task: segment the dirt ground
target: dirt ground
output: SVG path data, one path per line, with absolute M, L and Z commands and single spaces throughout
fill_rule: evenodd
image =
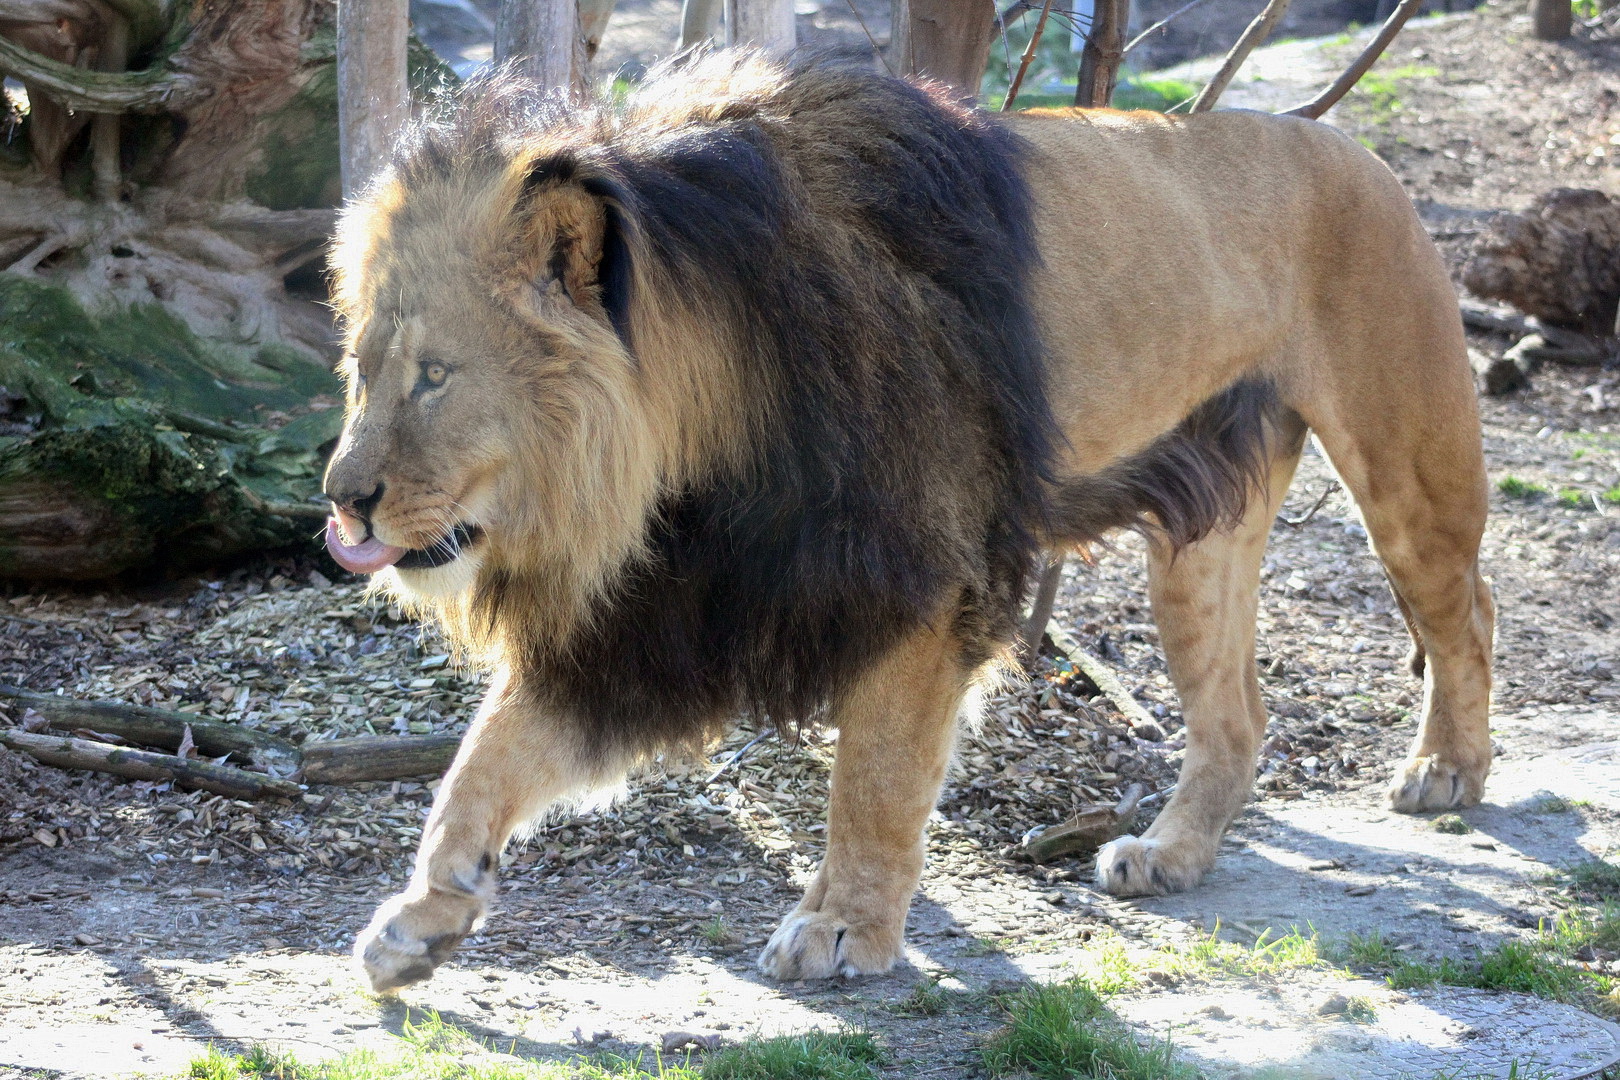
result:
M 390 1002 L 364 993 L 345 952 L 374 905 L 402 884 L 433 786 L 416 782 L 311 789 L 300 802 L 250 803 L 47 768 L 0 749 L 0 1077 L 175 1071 L 206 1042 L 269 1042 L 310 1057 L 376 1042 L 426 1010 L 538 1057 L 658 1046 L 671 1031 L 731 1038 L 849 1022 L 880 1032 L 895 1076 L 976 1076 L 975 1041 L 996 1022 L 989 1014 L 918 1015 L 906 1002 L 922 976 L 975 988 L 1063 972 L 1077 944 L 1108 930 L 1140 943 L 1185 940 L 1219 923 L 1237 937 L 1308 924 L 1326 938 L 1378 928 L 1418 954 L 1452 953 L 1527 932 L 1566 902 L 1551 875 L 1620 844 L 1620 507 L 1601 496 L 1620 485 L 1620 374 L 1610 367 L 1542 371 L 1529 391 L 1481 401 L 1493 508 L 1483 556 L 1498 602 L 1495 770 L 1483 805 L 1461 815 L 1474 831 L 1454 836 L 1383 809 L 1381 788 L 1412 736 L 1419 684 L 1403 670 L 1404 632 L 1352 508 L 1313 449 L 1277 524 L 1263 574 L 1260 655 L 1271 722 L 1254 801 L 1233 829 L 1206 884 L 1182 896 L 1123 903 L 1090 889 L 1087 861 L 1035 866 L 1016 857 L 1019 836 L 1139 782 L 1158 794 L 1172 784 L 1183 744 L 1133 540 L 1066 575 L 1059 615 L 1084 647 L 1111 663 L 1166 730 L 1165 742 L 1136 740 L 1105 698 L 1083 699 L 1050 672 L 991 697 L 983 729 L 969 736 L 930 833 L 929 866 L 910 921 L 908 963 L 888 978 L 783 987 L 760 980 L 750 962 L 818 859 L 830 739 L 738 732 L 706 762 L 664 762 L 613 805 L 556 818 L 510 852 L 497 912 L 437 979 Z M 480 693 L 479 679 L 452 664 L 441 646 L 312 552 L 202 578 L 92 591 L 12 589 L 0 595 L 0 683 L 189 710 L 308 740 L 362 733 L 459 731 Z M 1458 258 L 1494 210 L 1519 207 L 1548 186 L 1593 186 L 1620 195 L 1620 43 L 1595 33 L 1559 47 L 1529 42 L 1519 5 L 1497 4 L 1409 31 L 1383 66 L 1393 93 L 1361 93 L 1334 120 L 1377 148 L 1405 181 L 1447 254 Z M 1259 60 L 1294 94 L 1351 46 L 1331 43 Z M 1494 488 L 1507 475 L 1534 486 L 1526 497 Z M 1475 347 L 1501 352 L 1508 340 L 1478 335 Z M 1233 100 L 1269 89 L 1240 79 Z

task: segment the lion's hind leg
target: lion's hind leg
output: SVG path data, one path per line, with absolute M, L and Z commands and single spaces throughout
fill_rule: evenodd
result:
M 1283 413 L 1270 440 L 1264 491 L 1253 491 L 1239 523 L 1231 529 L 1217 531 L 1175 552 L 1158 537 L 1150 544 L 1149 577 L 1152 605 L 1168 666 L 1186 718 L 1187 753 L 1171 801 L 1142 836 L 1117 839 L 1099 851 L 1096 872 L 1098 884 L 1115 895 L 1150 895 L 1180 891 L 1195 885 L 1213 864 L 1221 835 L 1248 798 L 1266 722 L 1254 656 L 1259 572 L 1271 524 L 1293 477 L 1306 432 L 1297 414 Z
M 1425 680 L 1419 731 L 1405 761 L 1397 768 L 1388 793 L 1394 809 L 1406 813 L 1470 806 L 1480 801 L 1492 757 L 1488 720 L 1494 615 L 1490 590 L 1479 570 L 1478 553 L 1486 515 L 1487 493 L 1473 389 L 1460 340 L 1454 348 L 1411 360 L 1412 378 L 1401 372 L 1386 376 L 1388 384 L 1402 389 L 1370 407 L 1314 427 L 1327 455 L 1355 499 L 1414 642 L 1412 669 Z M 1414 341 L 1434 340 L 1433 335 L 1413 334 Z
M 764 973 L 783 980 L 885 973 L 901 957 L 905 918 L 923 866 L 925 824 L 935 806 L 954 746 L 958 710 L 972 674 L 961 661 L 961 643 L 950 631 L 923 628 L 875 664 L 833 707 L 839 734 L 831 785 L 826 856 L 798 906 L 773 934 L 758 960 Z
M 517 684 L 499 676 L 476 716 L 440 789 L 424 830 L 412 878 L 404 891 L 383 904 L 357 940 L 353 951 L 377 993 L 428 979 L 484 915 L 495 893 L 501 851 L 514 831 L 543 812 L 555 800 L 620 780 L 626 770 L 582 751 L 573 725 L 550 718 Z

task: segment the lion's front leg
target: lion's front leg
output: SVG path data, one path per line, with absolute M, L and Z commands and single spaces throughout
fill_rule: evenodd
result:
M 889 970 L 901 955 L 906 915 L 923 866 L 925 822 L 935 806 L 954 744 L 956 714 L 969 677 L 959 664 L 960 645 L 952 634 L 924 629 L 875 665 L 833 708 L 839 735 L 831 786 L 827 853 L 802 901 L 773 934 L 758 960 L 764 973 L 783 980 L 880 973 Z
M 383 992 L 430 978 L 485 913 L 495 893 L 500 854 L 512 832 L 558 798 L 600 780 L 583 767 L 572 726 L 547 716 L 522 688 L 502 674 L 482 704 L 437 795 L 423 835 L 411 881 L 403 892 L 382 904 L 353 947 L 375 991 Z

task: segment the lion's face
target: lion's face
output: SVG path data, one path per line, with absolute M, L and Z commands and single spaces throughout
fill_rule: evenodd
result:
M 634 365 L 602 301 L 599 281 L 605 222 L 600 202 L 573 185 L 532 183 L 532 177 L 500 175 L 478 183 L 464 176 L 407 189 L 397 178 L 349 212 L 339 244 L 340 301 L 350 329 L 343 371 L 349 385 L 345 426 L 324 482 L 335 511 L 327 542 L 335 559 L 354 572 L 377 573 L 409 597 L 440 600 L 466 591 L 485 565 L 579 567 L 590 577 L 604 572 L 590 564 L 623 557 L 624 538 L 602 539 L 603 526 L 626 529 L 601 507 L 629 503 L 639 516 L 656 485 L 633 432 L 639 411 Z

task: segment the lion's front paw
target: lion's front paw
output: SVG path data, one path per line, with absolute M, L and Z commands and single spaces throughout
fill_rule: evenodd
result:
M 401 894 L 382 904 L 365 930 L 358 936 L 353 953 L 362 966 L 375 992 L 383 993 L 430 978 L 436 968 L 449 957 L 482 913 L 483 904 L 470 897 L 430 891 L 423 895 Z
M 1430 755 L 1407 760 L 1398 768 L 1387 793 L 1394 810 L 1409 813 L 1474 806 L 1481 800 L 1488 767 L 1469 767 L 1456 764 L 1438 755 Z
M 758 960 L 758 966 L 766 975 L 783 980 L 847 977 L 888 972 L 901 955 L 901 934 L 897 929 L 871 924 L 852 924 L 828 912 L 796 912 L 787 917 L 768 941 Z
M 1096 880 L 1101 888 L 1116 896 L 1159 895 L 1183 891 L 1197 884 L 1210 866 L 1210 860 L 1183 846 L 1156 839 L 1122 837 L 1112 841 L 1099 850 L 1096 867 Z

